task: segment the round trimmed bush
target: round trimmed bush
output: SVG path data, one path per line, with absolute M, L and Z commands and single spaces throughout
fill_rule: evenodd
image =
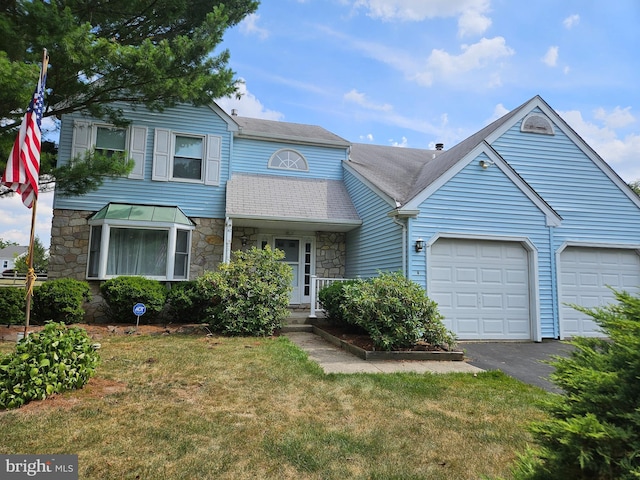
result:
M 167 294 L 167 299 L 168 313 L 172 322 L 179 323 L 202 323 L 206 322 L 211 314 L 212 303 L 214 296 L 210 294 L 209 288 L 206 287 L 208 282 L 199 280 L 187 281 L 173 284 Z M 201 279 L 208 276 L 206 273 Z
M 107 304 L 107 314 L 110 319 L 115 322 L 129 323 L 135 321 L 136 317 L 133 313 L 133 306 L 138 303 L 144 303 L 147 310 L 144 317 L 148 323 L 158 319 L 164 307 L 167 293 L 166 288 L 157 280 L 136 276 L 120 276 L 105 281 L 99 288 Z
M 85 313 L 83 308 L 83 304 L 91 299 L 91 295 L 89 286 L 87 282 L 69 278 L 50 280 L 39 286 L 34 288 L 32 315 L 33 314 L 34 321 L 41 323 L 48 321 L 62 322 L 66 324 L 76 323 L 82 321 Z
M 25 319 L 26 304 L 25 297 L 25 291 L 23 288 L 13 287 L 4 287 L 0 289 L 0 323 L 8 325 L 24 323 Z

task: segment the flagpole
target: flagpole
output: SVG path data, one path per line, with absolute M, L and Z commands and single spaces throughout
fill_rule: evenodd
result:
M 37 200 L 38 195 L 35 195 L 32 204 L 32 215 L 31 222 L 30 239 L 27 262 L 28 264 L 28 272 L 26 278 L 26 296 L 25 315 L 24 338 L 26 339 L 28 335 L 28 329 L 30 321 L 30 315 L 34 284 L 37 277 L 33 267 L 34 259 L 35 231 L 36 220 Z M 42 67 L 40 75 L 40 82 L 43 83 L 48 67 L 48 55 L 46 47 L 43 51 L 43 56 Z

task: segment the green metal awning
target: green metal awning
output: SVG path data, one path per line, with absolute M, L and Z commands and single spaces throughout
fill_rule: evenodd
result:
M 109 203 L 89 219 L 90 221 L 101 220 L 119 220 L 142 221 L 165 223 L 171 223 L 194 226 L 193 222 L 183 213 L 179 207 L 170 206 L 137 205 L 113 203 Z

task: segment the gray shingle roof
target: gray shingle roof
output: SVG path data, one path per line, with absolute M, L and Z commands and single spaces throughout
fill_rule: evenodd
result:
M 341 223 L 359 225 L 361 221 L 342 181 L 322 179 L 303 179 L 285 176 L 235 173 L 227 183 L 226 202 L 226 215 L 232 218 L 250 218 L 266 220 L 282 220 L 318 223 Z
M 300 124 L 244 117 L 232 116 L 232 118 L 238 125 L 240 129 L 237 136 L 255 137 L 266 139 L 300 142 L 306 143 L 347 147 L 351 144 L 348 141 L 319 126 Z
M 349 165 L 356 171 L 401 205 L 405 204 L 428 187 L 472 150 L 481 143 L 492 133 L 511 119 L 531 100 L 523 104 L 446 151 L 439 151 L 401 148 L 397 147 L 368 145 L 364 144 L 353 144 L 351 149 Z

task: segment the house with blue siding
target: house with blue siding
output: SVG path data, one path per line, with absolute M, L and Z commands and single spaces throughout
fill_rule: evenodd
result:
M 640 285 L 640 199 L 543 99 L 538 95 L 450 149 L 425 150 L 352 143 L 319 126 L 262 120 L 227 114 L 215 105 L 199 107 L 183 105 L 159 113 L 120 106 L 130 125 L 124 129 L 76 113 L 62 118 L 59 160 L 68 161 L 90 149 L 126 152 L 136 163 L 128 178 L 108 179 L 97 191 L 78 197 L 55 196 L 48 277 L 70 277 L 88 280 L 97 294 L 100 281 L 120 275 L 142 275 L 171 283 L 192 279 L 228 260 L 233 250 L 268 246 L 283 250 L 294 275 L 291 305 L 311 305 L 316 278 L 372 277 L 383 271 L 398 271 L 424 287 L 428 295 L 437 302 L 447 327 L 461 339 L 530 340 L 601 334 L 588 317 L 570 308 L 570 304 L 592 307 L 612 300 L 611 287 L 635 292 Z

